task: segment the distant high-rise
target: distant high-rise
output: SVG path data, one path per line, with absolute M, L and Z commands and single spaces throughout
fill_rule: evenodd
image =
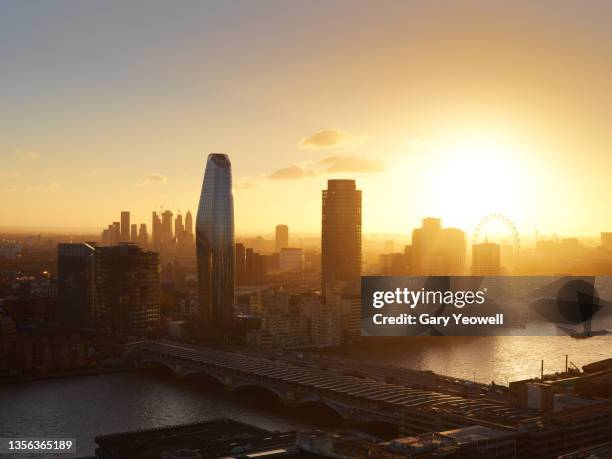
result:
M 265 284 L 267 272 L 266 258 L 265 256 L 255 252 L 252 248 L 247 248 L 245 252 L 245 276 L 247 285 L 260 285 Z
M 111 241 L 111 245 L 117 245 L 121 240 L 121 226 L 120 222 L 113 222 L 112 227 Z
M 148 239 L 147 228 L 146 224 L 142 223 L 139 228 L 138 243 L 141 248 L 146 248 L 148 244 Z
M 134 243 L 138 243 L 138 225 L 136 224 L 131 224 L 130 238 L 130 242 Z
M 466 264 L 466 249 L 467 245 L 465 232 L 457 228 L 444 228 L 442 231 L 443 238 L 442 245 L 444 272 L 445 275 L 452 276 L 460 276 L 465 274 Z
M 500 244 L 485 242 L 483 243 L 472 245 L 472 274 L 478 276 L 495 276 L 501 274 L 501 269 Z
M 152 242 L 154 246 L 158 246 L 162 238 L 162 227 L 161 220 L 159 216 L 156 212 L 152 212 Z
M 57 299 L 58 319 L 62 324 L 81 327 L 93 327 L 94 321 L 94 298 L 95 276 L 95 247 L 85 243 L 60 243 L 57 248 L 58 258 L 58 288 Z
M 410 256 L 411 273 L 415 275 L 445 276 L 454 275 L 461 275 L 465 273 L 466 236 L 464 232 L 455 228 L 442 228 L 440 218 L 423 218 L 421 228 L 414 229 L 412 233 L 412 242 Z
M 162 212 L 161 219 L 161 242 L 167 244 L 173 240 L 173 229 L 172 225 L 173 219 L 172 221 L 173 214 L 171 210 L 167 210 Z
M 326 286 L 332 282 L 345 282 L 349 291 L 359 292 L 360 284 L 362 247 L 361 242 L 362 206 L 362 199 L 361 190 L 357 190 L 355 180 L 328 180 L 328 189 L 322 191 L 322 232 L 321 239 L 322 253 L 321 268 L 322 280 L 321 285 L 323 300 L 325 300 Z
M 130 242 L 130 211 L 121 211 L 120 236 L 120 242 Z
M 241 243 L 237 243 L 235 246 L 235 285 L 244 285 L 246 278 L 246 257 L 245 246 Z
M 190 211 L 187 211 L 187 212 L 185 216 L 185 231 L 187 234 L 192 235 L 193 233 L 193 224 L 192 215 Z
M 209 154 L 207 161 L 196 221 L 196 248 L 200 304 L 200 313 L 204 328 L 204 333 L 211 337 L 221 337 L 229 333 L 233 320 L 235 250 L 234 245 L 234 218 L 231 165 L 228 154 Z
M 612 232 L 601 232 L 601 247 L 605 249 L 612 249 Z
M 182 242 L 184 229 L 183 222 L 183 218 L 181 214 L 179 212 L 175 218 L 175 229 L 174 234 L 177 242 Z
M 289 247 L 289 229 L 287 225 L 277 225 L 275 232 L 275 252 L 279 252 L 283 249 Z
M 302 248 L 286 248 L 282 248 L 279 254 L 279 270 L 282 272 L 299 272 L 303 271 L 304 267 L 304 252 Z

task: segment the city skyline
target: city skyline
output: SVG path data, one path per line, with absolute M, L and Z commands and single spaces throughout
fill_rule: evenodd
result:
M 114 217 L 116 207 L 143 211 L 132 215 L 138 221 L 148 221 L 147 213 L 160 208 L 195 209 L 199 172 L 209 151 L 229 151 L 235 163 L 236 232 L 267 230 L 283 220 L 297 233 L 318 231 L 318 193 L 328 179 L 357 178 L 364 193 L 364 233 L 402 233 L 426 216 L 442 217 L 448 225 L 469 230 L 486 214 L 499 211 L 515 221 L 520 231 L 584 235 L 612 226 L 612 216 L 604 207 L 612 192 L 606 174 L 611 136 L 605 122 L 608 112 L 612 5 L 595 2 L 584 4 L 478 3 L 478 8 L 411 2 L 388 2 L 383 16 L 374 4 L 337 2 L 288 8 L 275 2 L 228 4 L 193 3 L 181 9 L 165 4 L 150 5 L 146 10 L 124 3 L 108 10 L 101 5 L 60 2 L 53 5 L 7 2 L 0 23 L 7 37 L 0 49 L 0 59 L 16 64 L 3 71 L 0 148 L 0 193 L 7 205 L 0 219 L 0 227 L 97 228 Z M 346 27 L 339 29 L 332 17 L 345 17 Z
M 556 0 L 528 1 L 329 0 L 316 2 L 183 0 L 41 1 L 0 0 L 0 202 L 0 407 L 0 456 L 24 453 L 122 459 L 301 457 L 372 459 L 437 457 L 528 458 L 612 457 L 612 184 L 609 167 L 612 144 L 612 2 Z

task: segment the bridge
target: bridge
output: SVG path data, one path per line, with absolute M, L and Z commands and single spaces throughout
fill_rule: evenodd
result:
M 410 434 L 451 429 L 476 424 L 512 428 L 534 419 L 534 412 L 516 408 L 491 400 L 472 398 L 387 383 L 372 379 L 349 376 L 318 368 L 297 366 L 286 362 L 232 352 L 167 341 L 140 341 L 128 344 L 129 351 L 139 364 L 151 363 L 163 365 L 169 368 L 180 378 L 193 374 L 205 374 L 217 380 L 228 390 L 235 390 L 245 387 L 260 387 L 275 394 L 282 403 L 291 406 L 298 406 L 307 402 L 315 402 L 325 405 L 347 420 L 362 422 L 383 422 L 399 426 L 403 433 Z

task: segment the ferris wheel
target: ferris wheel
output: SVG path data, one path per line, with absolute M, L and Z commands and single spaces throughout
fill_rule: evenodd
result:
M 483 228 L 491 222 L 497 222 L 502 224 L 511 231 L 513 242 L 514 254 L 516 255 L 520 249 L 520 237 L 515 225 L 508 217 L 500 213 L 494 213 L 486 216 L 481 220 L 473 232 L 472 245 L 478 244 L 480 239 Z

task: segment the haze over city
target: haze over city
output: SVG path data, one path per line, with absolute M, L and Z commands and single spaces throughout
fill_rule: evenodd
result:
M 516 223 L 520 231 L 594 236 L 612 226 L 612 215 L 606 210 L 612 193 L 609 182 L 611 35 L 612 4 L 601 2 L 430 3 L 426 2 L 328 2 L 286 5 L 278 2 L 186 3 L 181 9 L 165 2 L 33 3 L 4 2 L 0 20 L 2 69 L 0 120 L 0 194 L 4 203 L 0 228 L 50 228 L 99 231 L 122 209 L 131 209 L 135 220 L 149 222 L 151 211 L 161 207 L 195 211 L 207 153 L 226 152 L 233 158 L 236 234 L 270 233 L 278 222 L 290 223 L 294 234 L 319 232 L 320 193 L 329 178 L 355 178 L 363 192 L 363 232 L 407 233 L 428 215 L 441 217 L 447 225 L 471 231 L 486 214 L 499 211 Z

